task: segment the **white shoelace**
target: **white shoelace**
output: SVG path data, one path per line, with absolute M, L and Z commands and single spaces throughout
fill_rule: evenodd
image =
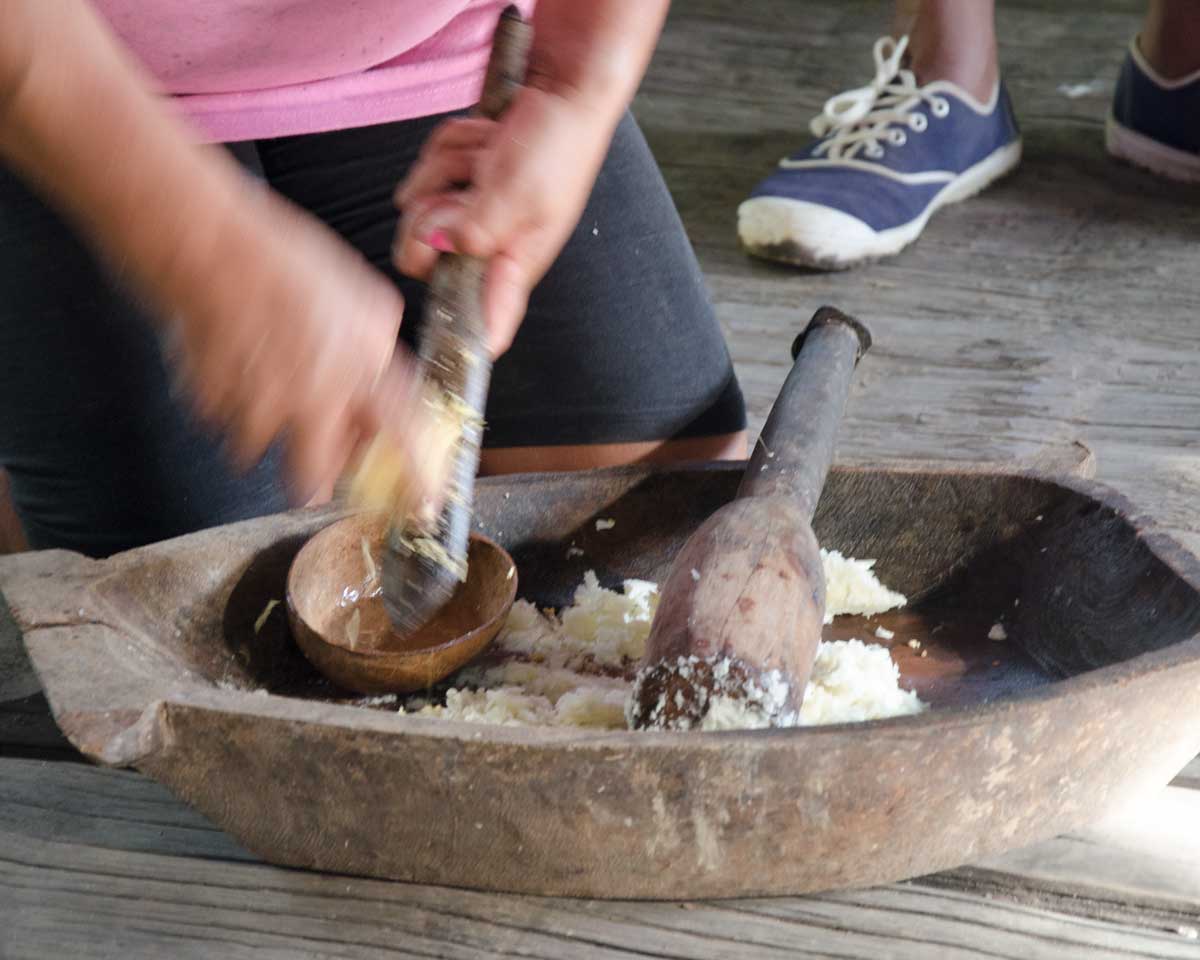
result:
M 880 159 L 884 154 L 884 141 L 900 147 L 907 143 L 907 135 L 901 125 L 917 133 L 923 132 L 929 124 L 925 114 L 911 112 L 923 102 L 929 102 L 931 114 L 939 118 L 946 116 L 951 108 L 948 101 L 919 87 L 913 71 L 900 67 L 908 42 L 908 36 L 897 41 L 890 37 L 879 38 L 872 49 L 877 73 L 870 84 L 838 94 L 826 102 L 821 113 L 810 122 L 810 130 L 816 137 L 827 138 L 814 149 L 813 156 L 825 155 L 832 160 L 854 158 L 861 152 L 869 159 Z

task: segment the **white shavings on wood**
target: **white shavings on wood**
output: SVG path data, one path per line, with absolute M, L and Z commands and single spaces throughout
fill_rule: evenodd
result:
M 584 556 L 584 551 L 580 548 L 573 546 L 569 546 L 566 552 L 567 559 Z
M 1007 640 L 1008 637 L 1007 632 L 1002 623 L 996 622 L 990 629 L 987 635 L 988 640 L 999 642 Z
M 640 671 L 635 678 L 626 701 L 625 716 L 627 725 L 634 728 L 646 699 L 645 682 L 665 668 L 674 676 L 671 686 L 678 687 L 670 704 L 665 691 L 661 691 L 645 719 L 644 729 L 709 731 L 739 729 L 758 729 L 775 726 L 795 726 L 797 719 L 795 712 L 787 709 L 791 691 L 789 683 L 779 669 L 751 677 L 727 656 L 700 658 L 694 655 L 679 658 L 673 663 L 653 665 Z M 698 718 L 692 710 L 684 709 L 692 702 L 702 712 Z
M 890 640 L 895 637 L 895 633 L 881 626 L 880 626 L 875 629 L 874 633 L 877 638 L 885 640 Z
M 626 672 L 642 655 L 657 602 L 657 585 L 645 581 L 627 580 L 621 593 L 601 587 L 595 573 L 589 570 L 575 594 L 573 604 L 556 616 L 552 611 L 541 612 L 529 601 L 516 600 L 494 646 L 498 652 L 523 656 L 534 662 L 512 659 L 495 666 L 467 668 L 455 677 L 459 685 L 447 692 L 445 705 L 430 705 L 414 712 L 461 721 L 506 725 L 566 726 L 613 729 L 625 728 L 625 702 L 630 684 L 621 676 L 611 677 L 583 671 L 584 666 Z
M 255 696 L 270 696 L 270 690 L 261 687 L 252 689 L 238 684 L 228 680 L 219 680 L 215 685 L 217 689 L 228 692 L 233 692 L 242 693 Z
M 886 647 L 855 640 L 821 642 L 798 716 L 786 710 L 789 684 L 777 670 L 755 680 L 744 680 L 735 689 L 723 683 L 730 673 L 728 657 L 702 661 L 710 665 L 714 687 L 705 705 L 705 688 L 697 688 L 698 702 L 707 709 L 697 728 L 703 731 L 822 725 L 837 723 L 850 723 L 918 713 L 928 708 L 913 691 L 901 689 L 899 670 Z M 668 721 L 665 701 L 661 697 L 650 713 L 648 726 L 652 729 L 689 729 L 690 719 L 674 715 Z M 700 661 L 696 657 L 680 658 L 674 669 L 683 681 L 687 681 Z M 626 705 L 626 720 L 632 726 L 637 696 L 632 694 Z
M 401 712 L 461 721 L 516 726 L 569 726 L 608 729 L 626 729 L 631 684 L 626 678 L 642 656 L 658 600 L 657 585 L 646 581 L 626 580 L 621 593 L 602 587 L 593 571 L 587 572 L 570 605 L 556 615 L 522 599 L 515 602 L 495 645 L 497 654 L 522 657 L 487 666 L 470 667 L 456 675 L 457 686 L 447 692 L 444 706 L 409 700 Z M 852 722 L 915 713 L 926 708 L 915 693 L 899 688 L 899 672 L 886 647 L 851 640 L 821 643 L 799 717 L 784 718 L 792 725 Z M 775 672 L 746 696 L 713 695 L 701 730 L 761 728 L 770 725 L 771 707 L 783 704 L 788 696 L 787 683 Z M 839 569 L 850 570 L 860 586 L 865 576 L 875 583 L 874 595 L 886 595 L 889 600 L 899 597 L 879 584 L 868 564 L 848 560 Z M 713 676 L 719 680 L 728 674 L 728 663 L 713 664 Z M 852 591 L 841 591 L 828 606 L 834 615 L 846 612 L 833 604 Z M 862 590 L 858 590 L 855 612 L 863 607 Z
M 616 524 L 615 520 L 608 518 L 600 518 L 595 521 L 595 527 L 596 531 L 601 532 L 613 529 Z
M 555 702 L 555 720 L 558 725 L 607 729 L 620 729 L 626 723 L 624 714 L 626 693 L 623 683 L 620 689 L 607 690 L 588 684 L 579 687 L 563 695 Z
M 903 606 L 907 601 L 903 595 L 889 589 L 883 585 L 873 571 L 875 560 L 860 560 L 846 557 L 837 550 L 820 550 L 826 583 L 826 600 L 825 623 L 831 623 L 834 616 L 846 614 L 870 616 Z
M 718 695 L 710 699 L 707 711 L 700 725 L 702 731 L 734 730 L 739 729 L 764 729 L 771 726 L 770 717 L 758 704 L 743 698 L 737 698 L 726 695 Z
M 583 682 L 600 689 L 624 691 L 626 684 L 622 678 L 582 674 L 565 667 L 515 661 L 510 661 L 497 666 L 470 669 L 459 676 L 474 686 L 495 687 L 517 687 L 524 692 L 556 701 L 565 695 L 576 691 Z
M 549 716 L 543 698 L 531 696 L 513 688 L 503 688 L 487 690 L 472 690 L 468 688 L 452 688 L 447 692 L 445 706 L 429 706 L 417 712 L 421 715 L 437 716 L 459 721 L 510 726 L 539 726 L 548 725 Z
M 523 600 L 516 601 L 496 644 L 501 649 L 522 654 L 564 657 L 568 660 L 589 657 L 600 666 L 618 667 L 642 657 L 658 599 L 657 585 L 645 581 L 627 580 L 621 593 L 602 588 L 594 571 L 588 571 L 575 593 L 572 604 L 559 615 L 539 614 L 534 606 Z
M 694 582 L 699 582 L 701 578 L 699 570 L 693 567 L 690 572 L 691 577 Z
M 535 664 L 510 662 L 497 667 L 468 672 L 459 679 L 472 685 L 453 688 L 447 692 L 445 705 L 425 706 L 418 714 L 462 721 L 488 723 L 509 726 L 569 726 L 608 729 L 619 729 L 625 726 L 624 709 L 627 685 L 622 679 L 587 675 L 561 668 L 545 667 Z
M 708 709 L 700 725 L 702 731 L 737 729 L 761 729 L 772 726 L 795 726 L 798 720 L 794 712 L 786 711 L 785 706 L 791 693 L 789 684 L 777 669 L 762 677 L 762 683 L 745 683 L 737 698 L 719 695 L 709 699 Z M 714 667 L 714 676 L 721 672 Z
M 254 624 L 254 634 L 257 635 L 262 629 L 274 608 L 279 605 L 280 601 L 276 599 L 270 599 L 267 603 L 262 611 L 259 615 Z
M 415 555 L 423 557 L 433 563 L 446 569 L 460 582 L 466 581 L 467 569 L 465 560 L 459 560 L 451 555 L 440 542 L 431 537 L 423 536 L 411 537 L 398 537 L 400 544 Z
M 901 689 L 899 670 L 886 648 L 852 639 L 844 641 L 823 642 L 819 645 L 816 660 L 800 711 L 800 725 L 817 725 L 856 722 L 918 713 L 928 709 L 915 692 Z
M 885 647 L 852 640 L 821 642 L 798 716 L 785 713 L 781 707 L 789 694 L 787 684 L 776 670 L 768 675 L 762 685 L 750 684 L 736 695 L 721 693 L 710 698 L 707 712 L 700 725 L 700 730 L 760 729 L 772 726 L 813 726 L 838 723 L 850 723 L 920 713 L 928 708 L 916 693 L 901 689 L 899 669 Z
M 384 695 L 371 696 L 362 698 L 354 702 L 354 705 L 367 707 L 386 706 L 397 704 L 399 700 L 398 694 L 382 694 Z

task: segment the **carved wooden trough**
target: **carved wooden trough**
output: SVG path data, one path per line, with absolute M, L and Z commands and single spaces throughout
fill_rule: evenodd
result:
M 1115 494 L 1087 480 L 981 467 L 894 464 L 833 471 L 814 524 L 821 543 L 856 557 L 876 557 L 882 581 L 912 597 L 911 608 L 865 622 L 839 621 L 834 634 L 869 638 L 878 623 L 897 632 L 892 648 L 905 680 L 934 707 L 922 715 L 863 724 L 777 731 L 677 734 L 496 727 L 454 723 L 349 705 L 316 677 L 291 641 L 281 609 L 254 630 L 267 601 L 282 598 L 289 562 L 304 540 L 338 515 L 328 510 L 276 516 L 201 533 L 97 562 L 60 551 L 0 559 L 0 584 L 62 729 L 83 752 L 101 763 L 134 766 L 163 783 L 264 859 L 285 865 L 492 890 L 624 898 L 694 898 L 793 893 L 883 882 L 941 869 L 1079 827 L 1115 805 L 1167 782 L 1200 748 L 1200 564 Z M 544 605 L 563 604 L 588 567 L 606 581 L 660 577 L 688 533 L 736 490 L 739 468 L 717 465 L 685 470 L 630 469 L 483 481 L 478 490 L 477 525 L 514 553 L 524 595 Z M 986 639 L 999 620 L 1010 640 Z M 597 516 L 616 520 L 611 530 L 595 530 Z

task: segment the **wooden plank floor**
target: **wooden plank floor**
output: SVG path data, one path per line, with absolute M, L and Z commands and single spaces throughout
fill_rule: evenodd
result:
M 818 304 L 834 302 L 870 323 L 877 343 L 855 386 L 841 450 L 843 458 L 1008 458 L 1078 438 L 1097 451 L 1100 477 L 1122 489 L 1196 550 L 1200 541 L 1200 379 L 1194 373 L 1200 336 L 1200 190 L 1171 187 L 1108 161 L 1102 152 L 1102 120 L 1123 49 L 1138 23 L 1132 0 L 1005 0 L 1000 13 L 1004 66 L 1025 131 L 1027 160 L 1017 175 L 974 201 L 941 213 L 917 246 L 896 259 L 846 274 L 805 273 L 752 262 L 738 251 L 733 229 L 735 205 L 776 160 L 799 144 L 808 119 L 831 94 L 869 79 L 871 43 L 888 21 L 885 4 L 860 0 L 680 0 L 636 107 L 698 249 L 758 427 L 784 375 L 789 340 Z M 82 765 L 54 729 L 11 641 L 0 636 L 0 715 L 0 958 L 216 957 L 227 958 L 414 957 L 930 958 L 1200 957 L 1200 761 L 1191 764 L 1162 795 L 1089 830 L 953 871 L 890 887 L 813 897 L 703 904 L 636 904 L 507 897 L 275 869 L 259 862 L 143 776 Z M 1095 81 L 1097 93 L 1072 100 L 1058 93 L 1059 84 Z
M 1025 135 L 1025 162 L 1016 175 L 973 200 L 937 214 L 921 241 L 900 256 L 850 273 L 808 273 L 752 261 L 739 252 L 734 231 L 736 205 L 760 177 L 805 138 L 806 124 L 827 96 L 870 79 L 870 44 L 887 25 L 887 5 L 859 0 L 691 0 L 677 5 L 636 109 L 668 180 L 704 266 L 758 427 L 785 374 L 790 338 L 816 306 L 829 301 L 862 317 L 877 340 L 855 387 L 840 448 L 843 459 L 899 456 L 1003 459 L 1054 442 L 1082 440 L 1098 454 L 1099 479 L 1117 486 L 1196 548 L 1200 537 L 1200 378 L 1195 374 L 1200 337 L 1200 188 L 1174 186 L 1109 160 L 1103 150 L 1103 120 L 1125 48 L 1139 23 L 1135 2 L 1006 2 L 999 4 L 1002 63 Z M 1061 83 L 1095 82 L 1097 93 L 1071 100 L 1057 90 Z
M 45 957 L 50 946 L 73 958 L 148 957 L 532 957 L 549 959 L 640 957 L 769 960 L 787 957 L 924 958 L 1195 958 L 1200 950 L 1192 935 L 1200 920 L 1195 890 L 1195 837 L 1189 850 L 1175 843 L 1175 833 L 1200 820 L 1200 791 L 1172 787 L 1156 801 L 1096 829 L 968 868 L 881 888 L 808 897 L 701 903 L 633 903 L 504 896 L 280 869 L 260 864 L 200 816 L 174 800 L 164 789 L 137 774 L 72 764 L 0 758 L 0 958 Z

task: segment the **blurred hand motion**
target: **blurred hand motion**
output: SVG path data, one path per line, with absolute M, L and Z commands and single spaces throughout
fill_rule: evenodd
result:
M 406 398 L 415 390 L 414 364 L 395 344 L 404 304 L 394 286 L 321 224 L 264 190 L 255 190 L 250 202 L 261 207 L 254 216 L 236 218 L 216 240 L 211 276 L 184 288 L 169 329 L 169 354 L 200 417 L 225 432 L 235 461 L 244 468 L 256 462 L 277 435 L 283 438 L 296 501 L 329 495 L 334 483 L 358 449 L 385 428 L 403 446 L 408 418 L 416 412 Z

